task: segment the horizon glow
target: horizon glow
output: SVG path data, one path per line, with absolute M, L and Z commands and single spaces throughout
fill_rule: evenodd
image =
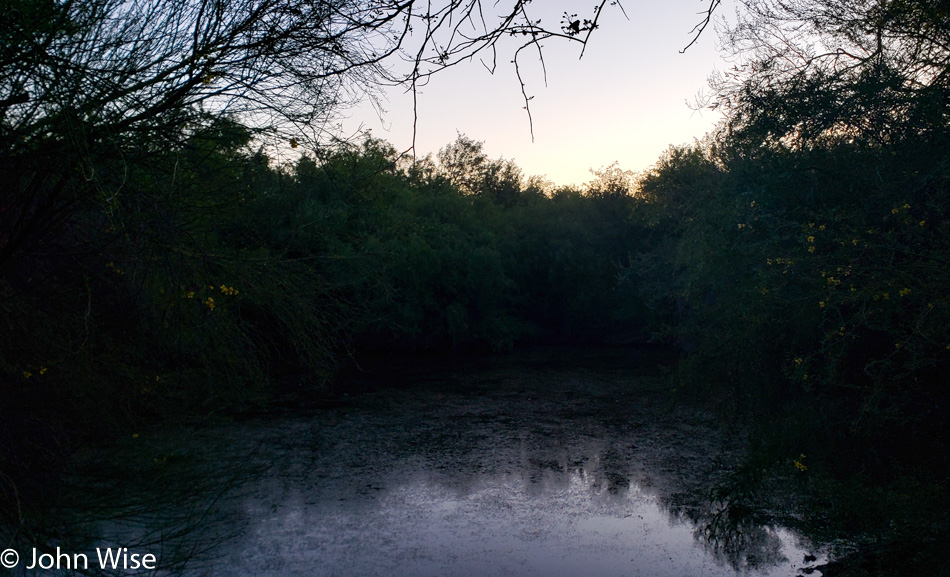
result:
M 723 115 L 709 110 L 695 110 L 686 105 L 707 87 L 707 76 L 726 65 L 715 45 L 716 35 L 711 25 L 686 53 L 679 52 L 692 40 L 691 30 L 709 5 L 705 0 L 679 0 L 624 6 L 629 22 L 615 6 L 605 11 L 600 28 L 595 32 L 581 60 L 580 45 L 551 41 L 543 44 L 547 84 L 536 52 L 522 59 L 521 70 L 529 97 L 534 130 L 534 143 L 522 95 L 509 54 L 500 53 L 494 76 L 478 60 L 440 72 L 418 91 L 418 121 L 415 136 L 417 157 L 434 154 L 462 134 L 483 143 L 488 157 L 513 160 L 527 176 L 543 176 L 557 185 L 580 185 L 593 179 L 592 171 L 617 163 L 623 170 L 645 171 L 672 145 L 688 144 L 710 132 Z M 413 140 L 413 96 L 401 89 L 384 90 L 382 119 L 367 101 L 351 110 L 340 124 L 344 131 L 371 130 L 373 136 L 390 142 L 398 151 L 410 150 Z M 571 2 L 560 1 L 563 11 L 571 11 Z M 726 11 L 725 2 L 718 15 Z

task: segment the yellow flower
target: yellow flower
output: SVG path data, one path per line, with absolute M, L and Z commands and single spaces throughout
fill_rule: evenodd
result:
M 32 377 L 32 373 L 29 371 L 26 370 L 22 371 L 22 376 L 27 379 L 31 378 Z
M 922 220 L 917 224 L 921 227 L 924 227 L 926 223 L 926 220 Z
M 796 357 L 794 360 L 794 361 L 796 365 L 800 365 L 803 363 L 803 359 L 800 357 Z
M 824 230 L 826 229 L 826 225 L 823 224 L 819 226 L 819 230 L 823 231 Z
M 899 209 L 897 208 L 893 208 L 891 212 L 893 213 L 891 214 L 897 214 L 899 213 Z
M 804 463 L 806 456 L 803 454 L 801 454 L 798 459 L 794 459 L 793 462 L 795 468 L 802 472 L 806 471 L 808 468 Z
M 209 297 L 208 296 L 204 302 L 204 303 L 209 309 L 213 311 L 215 307 L 215 303 L 213 298 Z
M 821 308 L 825 308 L 827 303 L 824 301 L 820 301 L 819 303 L 819 307 Z
M 810 243 L 814 243 L 815 241 L 815 236 L 811 235 L 807 237 L 807 241 Z
M 902 207 L 903 208 L 906 210 L 911 208 L 909 204 L 905 203 Z
M 40 375 L 44 375 L 48 370 L 48 368 L 44 366 L 42 366 L 41 368 L 40 366 L 39 373 Z
M 815 247 L 813 246 L 809 246 L 808 248 L 808 252 L 813 253 L 815 252 Z
M 899 296 L 904 297 L 910 294 L 912 290 L 908 288 L 904 288 L 899 291 Z

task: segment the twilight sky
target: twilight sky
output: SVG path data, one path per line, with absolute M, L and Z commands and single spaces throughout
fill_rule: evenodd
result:
M 467 62 L 436 75 L 420 92 L 416 152 L 421 157 L 455 140 L 458 132 L 483 142 L 490 157 L 513 159 L 527 175 L 543 175 L 558 185 L 580 184 L 591 179 L 591 171 L 617 162 L 622 169 L 640 171 L 652 165 L 670 144 L 686 144 L 708 132 L 721 115 L 708 110 L 696 111 L 687 106 L 706 85 L 706 79 L 713 70 L 727 67 L 717 53 L 717 39 L 712 26 L 684 55 L 679 52 L 691 41 L 690 31 L 708 7 L 708 0 L 627 0 L 623 3 L 629 22 L 616 7 L 607 6 L 583 58 L 579 60 L 580 46 L 552 40 L 544 43 L 547 87 L 536 54 L 525 51 L 521 69 L 531 101 L 535 140 L 533 144 L 523 100 L 509 53 L 498 57 L 498 68 L 492 76 L 479 61 Z M 382 122 L 369 104 L 350 110 L 342 126 L 348 132 L 363 126 L 403 151 L 412 144 L 412 97 L 401 90 L 389 90 Z M 593 8 L 562 0 L 544 0 L 544 24 L 556 24 L 565 10 L 585 18 Z M 732 8 L 723 3 L 717 15 L 728 16 Z

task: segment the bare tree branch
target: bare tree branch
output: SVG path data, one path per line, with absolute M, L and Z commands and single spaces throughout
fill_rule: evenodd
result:
M 680 53 L 685 53 L 689 48 L 695 44 L 712 21 L 714 13 L 721 3 L 721 0 L 710 0 L 710 4 L 701 22 L 694 26 L 690 33 L 694 35 L 692 40 L 684 48 L 680 50 Z

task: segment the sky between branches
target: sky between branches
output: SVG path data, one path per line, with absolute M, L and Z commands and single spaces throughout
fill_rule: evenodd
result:
M 680 52 L 692 39 L 691 28 L 702 19 L 709 4 L 704 0 L 627 0 L 623 5 L 629 21 L 616 8 L 606 11 L 599 30 L 595 32 L 581 60 L 579 45 L 550 41 L 544 44 L 547 84 L 536 52 L 526 52 L 521 69 L 530 101 L 535 142 L 510 56 L 500 54 L 494 76 L 477 60 L 443 71 L 419 89 L 416 152 L 421 157 L 454 141 L 459 132 L 484 143 L 488 155 L 514 160 L 527 175 L 543 175 L 558 185 L 582 184 L 592 178 L 591 170 L 616 162 L 625 170 L 641 171 L 653 164 L 670 144 L 683 144 L 705 135 L 722 116 L 712 110 L 695 110 L 688 106 L 706 86 L 707 75 L 728 65 L 719 57 L 715 32 L 711 27 L 684 53 Z M 413 136 L 413 106 L 411 94 L 402 89 L 388 89 L 384 95 L 382 120 L 368 101 L 351 110 L 341 124 L 345 133 L 370 128 L 373 135 L 390 142 L 400 151 L 411 148 Z M 582 11 L 575 1 L 555 0 L 564 7 L 554 13 Z M 733 9 L 724 2 L 716 14 L 727 17 Z

